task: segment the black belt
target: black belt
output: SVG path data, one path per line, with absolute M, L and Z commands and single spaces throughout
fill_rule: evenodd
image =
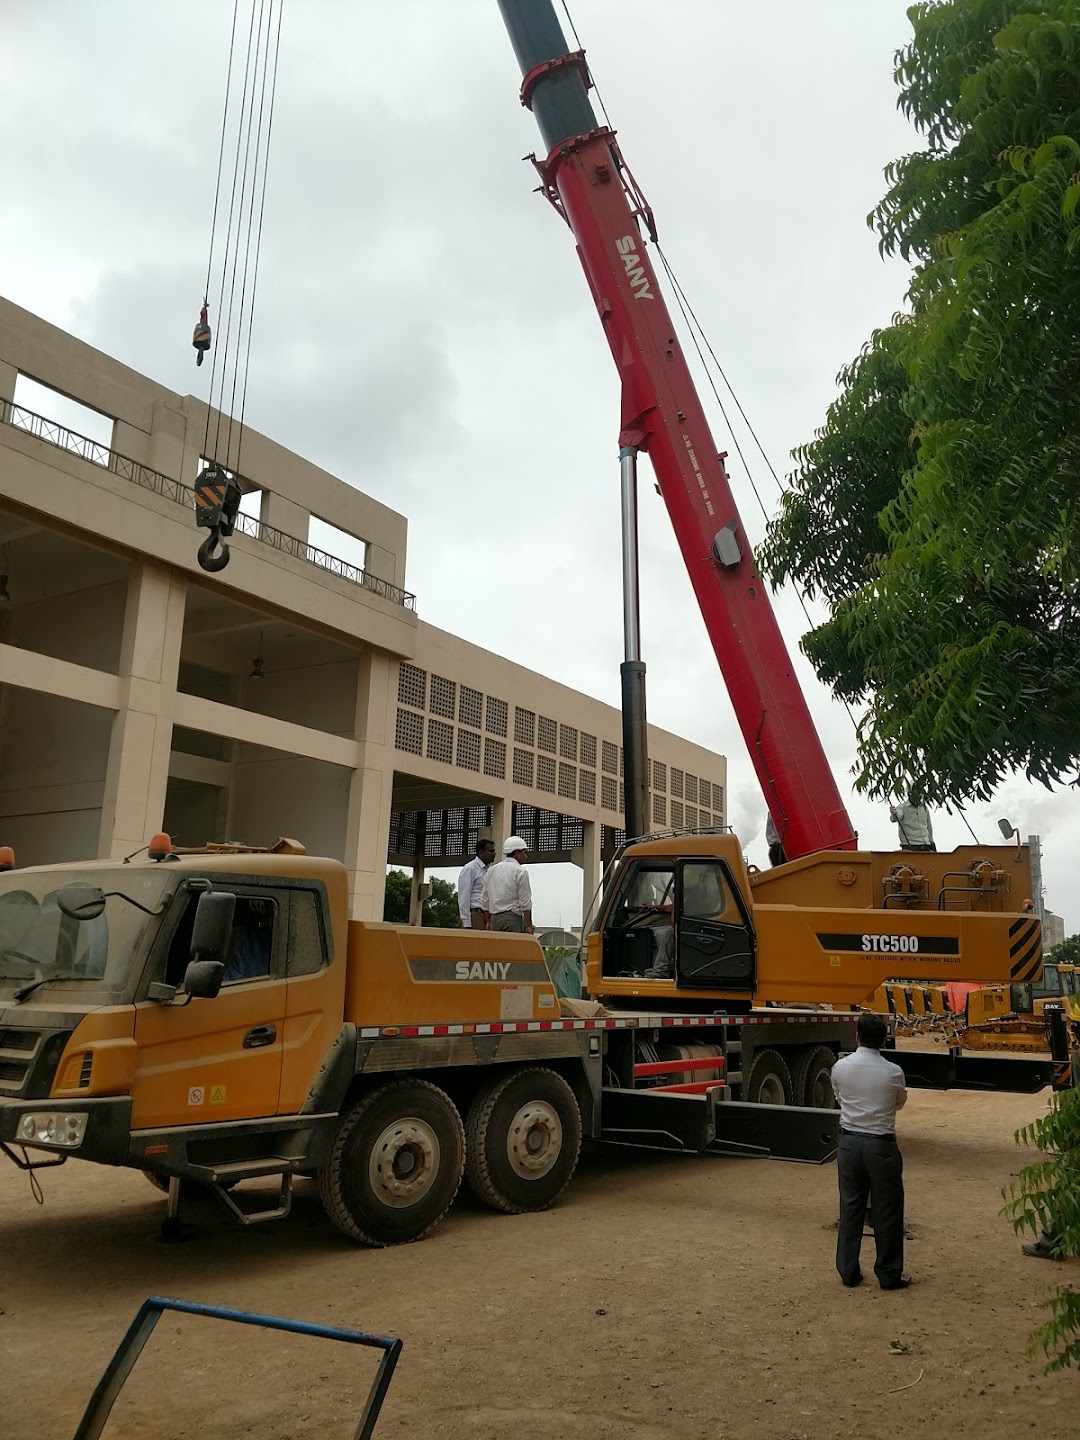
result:
M 895 1132 L 876 1133 L 872 1132 L 861 1132 L 840 1128 L 839 1135 L 857 1138 L 869 1138 L 879 1140 L 896 1140 Z

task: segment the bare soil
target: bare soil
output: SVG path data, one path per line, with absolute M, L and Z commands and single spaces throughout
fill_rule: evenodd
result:
M 1045 1098 L 914 1092 L 902 1117 L 908 1200 L 910 1290 L 883 1294 L 872 1280 L 872 1240 L 865 1241 L 867 1284 L 845 1291 L 833 1270 L 836 1169 L 769 1162 L 593 1151 L 556 1209 L 538 1216 L 504 1217 L 486 1211 L 464 1193 L 438 1231 L 421 1243 L 377 1252 L 352 1246 L 324 1220 L 313 1185 L 301 1184 L 290 1220 L 241 1230 L 212 1202 L 188 1207 L 199 1234 L 191 1243 L 166 1247 L 156 1239 L 162 1199 L 139 1174 L 72 1163 L 41 1176 L 45 1205 L 36 1205 L 26 1177 L 0 1158 L 0 1433 L 4 1440 L 70 1440 L 95 1382 L 138 1307 L 149 1294 L 165 1295 L 401 1336 L 405 1350 L 376 1434 L 379 1440 L 552 1440 L 575 1436 L 597 1439 L 823 1440 L 827 1437 L 1076 1436 L 1080 1376 L 1047 1375 L 1024 1352 L 1050 1284 L 1079 1280 L 1076 1267 L 1026 1259 L 999 1209 L 1002 1187 L 1023 1161 L 1012 1132 L 1044 1110 Z M 164 1318 L 135 1369 L 105 1434 L 112 1440 L 337 1440 L 352 1436 L 376 1362 L 352 1347 L 197 1319 Z

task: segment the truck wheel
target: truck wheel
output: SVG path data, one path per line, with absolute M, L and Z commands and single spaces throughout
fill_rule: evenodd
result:
M 470 1186 L 480 1201 L 504 1213 L 536 1212 L 550 1207 L 572 1178 L 580 1150 L 582 1128 L 579 1108 L 572 1089 L 560 1075 L 545 1067 L 527 1067 L 496 1078 L 476 1095 L 467 1117 L 466 1172 Z
M 791 1105 L 793 1101 L 792 1079 L 786 1063 L 777 1051 L 767 1049 L 759 1052 L 754 1059 L 744 1091 L 745 1100 L 752 1103 L 782 1105 Z
M 460 1117 L 448 1095 L 427 1081 L 402 1079 L 388 1083 L 361 1097 L 342 1115 L 327 1163 L 319 1172 L 320 1197 L 327 1215 L 340 1230 L 358 1242 L 377 1247 L 419 1239 L 437 1224 L 452 1203 L 460 1184 L 464 1166 L 464 1133 Z
M 836 1103 L 829 1077 L 836 1058 L 832 1050 L 823 1046 L 807 1046 L 798 1052 L 792 1070 L 792 1082 L 796 1104 L 813 1108 L 836 1109 Z

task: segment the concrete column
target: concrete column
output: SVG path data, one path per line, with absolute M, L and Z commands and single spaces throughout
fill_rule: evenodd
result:
M 186 583 L 162 566 L 145 565 L 133 574 L 129 583 L 120 661 L 121 705 L 113 721 L 104 792 L 98 852 L 101 857 L 116 858 L 145 844 L 163 823 L 186 595 Z
M 111 451 L 146 465 L 150 446 L 150 437 L 146 432 L 130 424 L 120 420 L 114 420 L 111 439 Z
M 502 847 L 504 842 L 511 834 L 510 826 L 512 817 L 512 803 L 507 797 L 492 799 L 492 812 L 491 837 L 496 847 L 496 860 L 502 860 Z
M 383 914 L 393 783 L 393 732 L 390 719 L 391 703 L 396 693 L 396 664 L 385 654 L 371 652 L 359 658 L 355 731 L 361 760 L 351 777 L 344 862 L 349 872 L 351 913 L 354 918 L 380 920 Z
M 584 821 L 584 843 L 582 848 L 573 852 L 572 858 L 582 869 L 582 923 L 584 926 L 600 885 L 602 869 L 600 857 L 600 823 L 596 821 Z
M 5 361 L 0 361 L 0 398 L 10 402 L 14 400 L 15 387 L 19 372 L 15 366 Z
M 195 479 L 194 458 L 189 473 L 185 473 L 185 449 L 188 425 L 186 414 L 158 400 L 154 406 L 151 431 L 148 444 L 145 448 L 146 463 L 157 472 L 191 485 Z M 200 427 L 198 441 L 202 440 L 202 428 Z M 135 459 L 141 459 L 142 455 L 135 455 Z
M 309 532 L 310 513 L 301 506 L 283 496 L 268 490 L 263 490 L 260 517 L 261 524 L 271 526 L 307 544 Z
M 430 894 L 431 888 L 429 884 L 425 883 L 425 865 L 423 859 L 419 859 L 414 865 L 411 883 L 410 898 L 409 924 L 415 926 L 423 926 L 423 905 Z

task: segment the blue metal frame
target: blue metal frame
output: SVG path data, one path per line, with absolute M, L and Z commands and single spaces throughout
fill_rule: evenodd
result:
M 118 1395 L 162 1314 L 168 1311 L 201 1316 L 355 1344 L 381 1350 L 383 1354 L 353 1440 L 370 1440 L 402 1348 L 402 1341 L 396 1338 L 184 1301 L 150 1297 L 143 1304 L 97 1384 L 73 1440 L 98 1440 Z

